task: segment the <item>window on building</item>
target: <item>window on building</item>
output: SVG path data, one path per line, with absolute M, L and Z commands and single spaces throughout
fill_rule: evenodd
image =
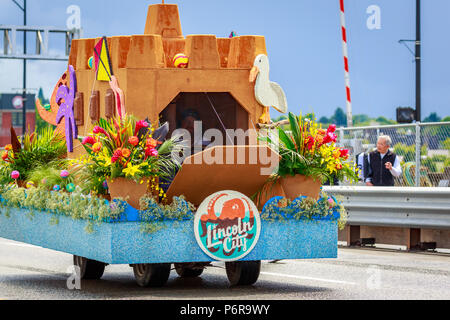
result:
M 23 116 L 22 112 L 13 112 L 12 115 L 12 123 L 13 127 L 22 127 L 23 125 Z

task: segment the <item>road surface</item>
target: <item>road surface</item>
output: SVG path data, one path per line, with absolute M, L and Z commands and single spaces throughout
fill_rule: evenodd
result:
M 71 275 L 72 256 L 68 254 L 7 240 L 0 238 L 0 300 L 31 299 L 79 299 L 83 300 L 98 299 L 116 299 L 147 300 L 158 299 L 257 300 L 287 300 L 376 299 L 380 300 L 403 299 L 450 299 L 450 255 L 430 253 L 412 253 L 396 251 L 361 248 L 339 248 L 337 259 L 310 260 L 285 260 L 274 263 L 263 261 L 259 280 L 255 285 L 248 287 L 230 287 L 226 275 L 223 263 L 216 263 L 205 271 L 200 278 L 190 279 L 179 278 L 173 269 L 166 286 L 162 288 L 140 288 L 135 282 L 132 270 L 128 265 L 111 265 L 106 267 L 105 273 L 101 280 L 82 281 L 80 289 L 68 289 L 67 280 Z

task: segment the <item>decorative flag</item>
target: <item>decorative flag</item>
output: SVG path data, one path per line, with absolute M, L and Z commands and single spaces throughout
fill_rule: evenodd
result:
M 111 81 L 113 73 L 111 64 L 109 54 L 106 37 L 102 37 L 102 39 L 95 45 L 94 50 L 94 55 L 96 75 L 96 80 L 101 81 Z

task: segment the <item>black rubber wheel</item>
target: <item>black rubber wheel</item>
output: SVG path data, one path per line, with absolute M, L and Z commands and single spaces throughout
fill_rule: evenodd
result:
M 73 261 L 75 266 L 79 267 L 80 271 L 80 279 L 85 280 L 96 280 L 100 279 L 103 275 L 105 268 L 106 264 L 102 262 L 97 261 L 74 255 L 73 257 Z
M 226 270 L 227 276 L 231 286 L 246 285 L 251 285 L 255 283 L 258 279 L 260 272 L 261 265 L 261 261 L 239 261 L 235 262 L 226 262 L 225 267 L 226 265 Z
M 203 273 L 204 269 L 205 268 L 192 268 L 183 266 L 183 264 L 174 263 L 175 269 L 178 275 L 183 278 L 192 278 L 200 276 Z
M 170 270 L 171 264 L 164 263 L 166 264 L 137 264 L 132 266 L 136 281 L 139 286 L 144 287 L 159 287 L 164 286 L 168 279 L 170 274 Z

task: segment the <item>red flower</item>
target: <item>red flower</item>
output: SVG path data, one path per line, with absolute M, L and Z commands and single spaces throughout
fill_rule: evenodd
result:
M 92 137 L 90 136 L 86 136 L 88 137 L 83 138 L 82 143 L 81 141 L 82 145 L 84 145 L 88 144 L 92 145 L 96 143 L 96 140 Z
M 332 125 L 331 124 L 327 130 L 327 133 L 331 133 L 329 132 L 334 133 L 336 130 L 336 126 L 337 125 L 333 124 Z
M 312 136 L 308 136 L 305 142 L 305 146 L 306 145 L 308 150 L 311 150 L 313 147 L 315 143 L 315 141 L 313 137 Z
M 145 128 L 147 128 L 149 125 L 145 120 L 141 120 L 136 123 L 136 125 L 134 135 L 138 135 L 136 134 L 138 133 L 140 129 Z
M 340 157 L 343 158 L 348 157 L 349 151 L 348 149 L 340 149 Z
M 2 158 L 5 162 L 7 158 L 8 160 L 8 153 L 6 150 L 4 153 L 3 151 Z

